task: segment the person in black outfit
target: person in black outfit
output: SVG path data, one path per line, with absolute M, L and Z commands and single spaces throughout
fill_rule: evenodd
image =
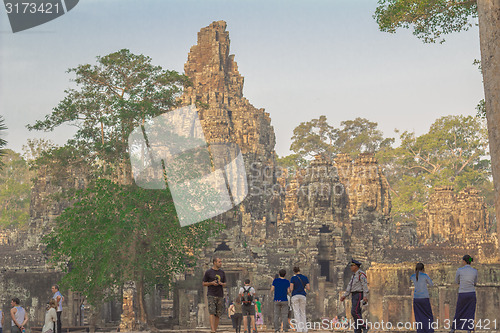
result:
M 217 257 L 213 257 L 213 267 L 207 270 L 204 275 L 203 280 L 203 285 L 208 287 L 207 295 L 208 301 L 208 310 L 210 315 L 210 319 L 211 333 L 216 333 L 218 326 L 220 317 L 224 311 L 223 289 L 226 285 L 226 279 L 224 271 L 220 269 L 222 265 L 222 260 Z

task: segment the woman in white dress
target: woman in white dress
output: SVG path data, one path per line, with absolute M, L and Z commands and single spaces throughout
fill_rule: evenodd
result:
M 57 304 L 55 299 L 51 299 L 49 303 L 49 308 L 47 312 L 46 311 L 45 321 L 44 325 L 42 329 L 42 333 L 55 333 L 54 330 L 54 323 L 57 322 L 57 315 L 56 310 Z

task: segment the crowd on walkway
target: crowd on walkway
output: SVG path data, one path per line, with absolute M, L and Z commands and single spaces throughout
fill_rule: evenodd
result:
M 297 265 L 293 270 L 293 275 L 288 281 L 286 269 L 280 269 L 273 280 L 270 291 L 274 307 L 274 332 L 287 332 L 291 329 L 298 332 L 307 333 L 308 329 L 306 315 L 307 293 L 311 288 L 309 278 L 301 273 L 300 269 Z M 469 254 L 462 257 L 462 266 L 456 272 L 455 283 L 459 284 L 458 297 L 454 319 L 451 323 L 451 333 L 458 329 L 470 332 L 475 330 L 474 322 L 477 301 L 475 288 L 478 276 L 477 270 L 471 266 L 473 259 Z M 246 279 L 233 303 L 229 306 L 228 313 L 233 322 L 233 327 L 236 333 L 240 333 L 242 323 L 245 333 L 256 333 L 263 325 L 262 305 L 250 280 Z M 416 263 L 415 273 L 409 277 L 414 286 L 413 299 L 413 307 L 415 320 L 417 324 L 417 333 L 434 333 L 434 319 L 429 296 L 428 286 L 433 286 L 432 280 L 425 272 L 425 267 L 423 263 Z M 353 259 L 349 264 L 352 275 L 345 291 L 340 298 L 341 303 L 350 295 L 351 299 L 351 314 L 355 333 L 365 333 L 369 330 L 362 317 L 362 305 L 367 305 L 369 293 L 367 276 L 360 268 L 362 263 Z M 222 259 L 214 256 L 212 268 L 206 271 L 203 277 L 203 286 L 207 287 L 208 310 L 210 315 L 210 321 L 211 333 L 217 332 L 220 318 L 225 311 L 224 292 L 226 285 L 226 277 L 222 267 Z M 57 285 L 53 285 L 51 289 L 53 295 L 48 304 L 42 333 L 62 333 L 61 319 L 64 299 Z M 25 328 L 28 322 L 28 316 L 18 298 L 11 298 L 11 333 L 25 333 Z M 0 333 L 2 333 L 5 320 L 3 313 L 0 309 Z M 341 319 L 335 318 L 341 323 L 345 323 L 346 317 Z
M 270 291 L 274 306 L 274 329 L 275 333 L 292 330 L 303 333 L 307 333 L 308 329 L 306 315 L 307 293 L 311 288 L 309 279 L 305 275 L 301 274 L 300 267 L 296 266 L 293 270 L 293 275 L 288 281 L 286 269 L 280 269 L 273 280 Z M 469 254 L 462 257 L 462 266 L 456 272 L 455 283 L 459 284 L 458 297 L 454 319 L 451 323 L 451 333 L 458 329 L 470 332 L 475 330 L 474 324 L 476 305 L 476 297 L 475 286 L 477 282 L 477 270 L 471 266 L 473 259 Z M 262 307 L 256 296 L 255 288 L 251 286 L 250 280 L 246 279 L 233 303 L 229 306 L 228 314 L 232 320 L 235 333 L 240 333 L 242 323 L 245 333 L 257 333 L 258 326 L 263 324 Z M 434 320 L 429 297 L 428 286 L 433 286 L 432 280 L 425 272 L 424 263 L 416 263 L 415 273 L 409 277 L 414 286 L 413 299 L 413 307 L 417 333 L 434 333 Z M 362 306 L 368 304 L 369 292 L 368 283 L 366 274 L 360 269 L 362 263 L 353 259 L 348 263 L 352 274 L 346 289 L 340 298 L 343 303 L 347 297 L 351 295 L 351 319 L 353 323 L 354 333 L 366 333 L 369 329 L 362 317 Z M 225 310 L 224 299 L 224 289 L 226 285 L 226 277 L 222 267 L 222 258 L 214 257 L 212 267 L 205 272 L 202 285 L 207 287 L 208 309 L 210 316 L 210 323 L 211 333 L 217 332 L 220 317 Z M 343 325 L 347 324 L 347 318 L 334 317 L 334 321 Z

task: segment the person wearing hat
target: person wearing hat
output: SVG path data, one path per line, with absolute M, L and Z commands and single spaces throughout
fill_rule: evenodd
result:
M 455 316 L 452 324 L 451 333 L 452 333 L 456 330 L 466 330 L 470 332 L 475 330 L 475 322 L 474 324 L 476 305 L 476 299 L 475 286 L 477 283 L 478 274 L 476 269 L 471 266 L 473 259 L 470 255 L 465 255 L 462 259 L 463 266 L 456 271 L 455 283 L 459 284 L 459 288 Z
M 368 300 L 367 298 L 369 293 L 366 274 L 360 270 L 361 262 L 356 260 L 352 259 L 350 263 L 350 269 L 353 274 L 350 281 L 344 294 L 340 299 L 342 303 L 348 295 L 351 294 L 352 300 L 351 313 L 352 317 L 355 322 L 355 327 L 354 332 L 356 333 L 367 332 L 368 330 L 365 323 L 361 324 L 362 320 L 361 305 L 366 304 Z

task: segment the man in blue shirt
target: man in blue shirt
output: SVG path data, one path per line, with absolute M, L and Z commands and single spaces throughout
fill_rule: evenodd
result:
M 307 333 L 306 314 L 306 290 L 310 290 L 310 287 L 308 278 L 300 273 L 300 267 L 293 267 L 294 275 L 291 279 L 290 284 L 290 289 L 292 294 L 291 301 L 294 314 L 294 319 L 292 322 L 296 328 L 297 332 Z
M 290 286 L 290 282 L 285 278 L 286 274 L 286 270 L 282 268 L 279 272 L 279 277 L 274 279 L 271 288 L 271 294 L 274 290 L 274 327 L 276 332 L 280 331 L 281 325 L 283 325 L 283 331 L 288 332 L 287 318 L 288 316 L 288 301 L 287 296 L 288 290 Z

